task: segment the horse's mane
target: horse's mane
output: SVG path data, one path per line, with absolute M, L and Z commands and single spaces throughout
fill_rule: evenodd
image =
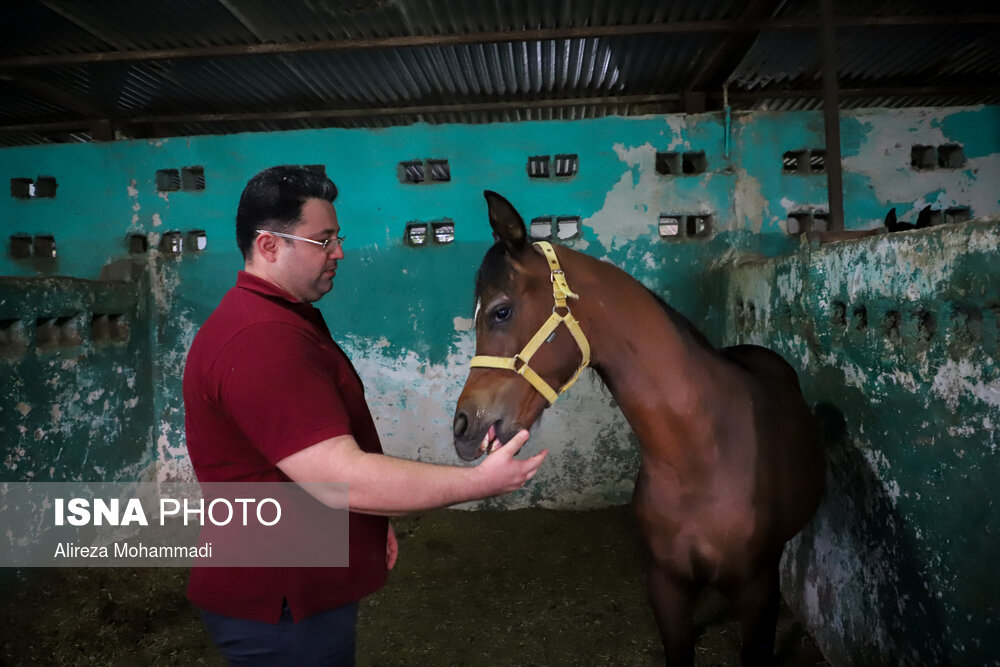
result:
M 648 293 L 656 300 L 666 313 L 676 327 L 687 334 L 698 344 L 710 350 L 715 350 L 715 348 L 703 333 L 687 318 L 671 306 L 660 296 L 648 288 L 646 288 Z

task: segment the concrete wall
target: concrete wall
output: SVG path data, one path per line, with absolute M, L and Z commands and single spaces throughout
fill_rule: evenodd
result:
M 61 277 L 35 278 L 0 278 L 0 320 L 4 329 L 0 338 L 0 387 L 4 388 L 0 409 L 3 465 L 0 480 L 49 481 L 101 480 L 122 481 L 144 478 L 153 461 L 150 435 L 154 416 L 152 406 L 152 348 L 148 335 L 148 311 L 143 294 L 149 283 L 140 276 L 138 280 L 94 281 Z
M 717 344 L 749 339 L 775 345 L 801 370 L 808 399 L 820 405 L 830 433 L 832 492 L 810 534 L 787 558 L 786 591 L 835 662 L 900 662 L 913 649 L 926 661 L 967 661 L 997 650 L 989 641 L 996 577 L 981 569 L 981 553 L 996 540 L 988 483 L 997 461 L 995 332 L 996 223 L 966 223 L 849 244 L 808 247 L 789 234 L 790 215 L 823 218 L 827 178 L 807 167 L 823 142 L 821 114 L 806 112 L 655 117 L 473 126 L 417 126 L 373 131 L 335 130 L 19 148 L 0 150 L 0 174 L 4 179 L 56 177 L 55 198 L 0 198 L 4 234 L 53 235 L 57 258 L 0 258 L 0 314 L 7 351 L 0 360 L 0 386 L 11 399 L 0 406 L 5 479 L 190 478 L 184 446 L 180 378 L 190 340 L 242 266 L 232 233 L 236 201 L 247 178 L 272 163 L 322 164 L 340 189 L 337 209 L 348 242 L 333 292 L 319 303 L 332 330 L 359 367 L 388 452 L 422 460 L 456 463 L 449 436 L 452 412 L 472 355 L 472 279 L 490 240 L 482 189 L 506 194 L 528 220 L 540 216 L 580 215 L 582 235 L 567 244 L 625 268 L 687 315 Z M 890 206 L 906 221 L 930 203 L 942 220 L 1000 216 L 1000 108 L 853 112 L 842 118 L 847 228 L 878 228 Z M 628 501 L 637 463 L 634 440 L 610 398 L 596 383 L 584 380 L 548 412 L 528 449 L 550 448 L 551 456 L 527 490 L 482 506 L 584 508 Z M 129 294 L 131 339 L 108 345 L 87 340 L 89 319 L 112 306 L 97 305 L 99 294 Z M 83 340 L 59 350 L 37 350 L 33 329 L 41 318 L 80 317 Z M 455 242 L 416 248 L 403 243 L 407 223 L 447 220 L 455 225 Z M 415 185 L 399 181 L 400 161 L 448 159 L 451 181 Z M 579 172 L 568 178 L 529 179 L 528 156 L 577 154 Z M 660 215 L 711 215 L 711 233 L 704 237 L 662 239 Z M 202 166 L 205 189 L 158 192 L 156 171 Z M 657 170 L 657 153 L 704 153 L 704 171 L 665 175 Z M 199 250 L 193 236 L 179 255 L 159 248 L 169 232 L 204 231 L 208 245 Z M 879 335 L 882 320 L 895 308 L 898 339 Z M 145 236 L 150 249 L 130 255 L 128 234 Z M 866 306 L 867 330 L 857 329 L 857 304 Z M 921 147 L 927 166 L 913 168 L 914 147 Z M 912 630 L 903 624 L 904 612 L 919 619 Z M 786 152 L 803 166 L 789 171 Z
M 996 600 L 1000 599 L 1000 579 L 995 572 L 1000 516 L 991 488 L 1000 471 L 1000 436 L 1000 287 L 995 268 L 1000 249 L 1000 218 L 800 249 L 793 255 L 745 264 L 733 271 L 728 340 L 767 344 L 798 363 L 805 393 L 815 400 L 827 439 L 829 491 L 815 520 L 785 554 L 784 589 L 803 591 L 793 602 L 833 664 L 986 664 L 998 656 Z

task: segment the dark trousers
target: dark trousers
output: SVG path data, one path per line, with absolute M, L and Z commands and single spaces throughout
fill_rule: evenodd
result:
M 293 622 L 289 607 L 284 607 L 280 621 L 276 624 L 229 617 L 201 610 L 202 618 L 214 642 L 220 649 L 230 665 L 253 667 L 355 667 L 355 634 L 358 606 L 356 602 Z

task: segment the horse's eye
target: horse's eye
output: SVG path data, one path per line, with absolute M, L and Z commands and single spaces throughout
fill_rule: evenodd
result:
M 509 318 L 511 314 L 511 310 L 510 306 L 505 305 L 501 305 L 494 309 L 492 318 L 494 322 L 501 322 L 505 321 Z

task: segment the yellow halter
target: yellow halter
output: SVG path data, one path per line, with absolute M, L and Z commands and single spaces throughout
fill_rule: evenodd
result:
M 522 376 L 538 391 L 544 396 L 551 406 L 559 396 L 570 388 L 589 364 L 590 358 L 590 346 L 578 322 L 572 315 L 566 302 L 567 298 L 580 298 L 569 288 L 552 245 L 544 240 L 532 244 L 540 250 L 548 262 L 551 273 L 550 278 L 553 288 L 554 305 L 551 315 L 519 353 L 513 357 L 503 357 L 479 355 L 473 357 L 469 366 L 512 370 Z M 574 374 L 557 392 L 529 366 L 530 359 L 560 324 L 565 324 L 578 346 L 582 354 L 580 366 Z M 563 315 L 558 312 L 565 311 Z

